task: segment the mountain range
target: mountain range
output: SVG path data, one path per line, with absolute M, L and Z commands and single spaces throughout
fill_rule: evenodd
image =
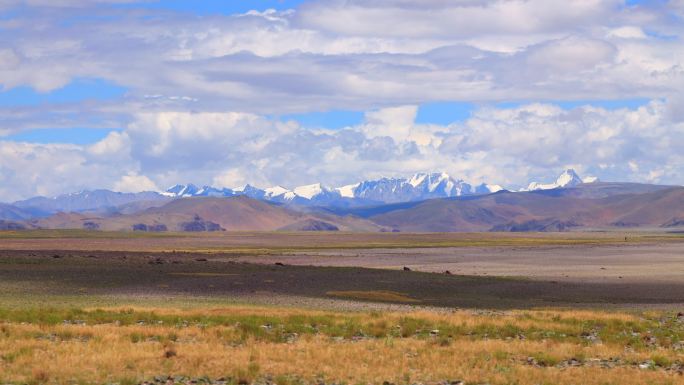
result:
M 299 186 L 291 190 L 281 186 L 277 186 L 262 189 L 249 185 L 231 189 L 208 186 L 199 187 L 192 184 L 173 186 L 161 194 L 172 198 L 205 196 L 216 197 L 245 196 L 260 200 L 301 205 L 336 206 L 351 206 L 416 201 L 437 198 L 487 194 L 498 191 L 503 190 L 502 186 L 482 184 L 478 186 L 473 186 L 462 180 L 453 178 L 445 173 L 418 173 L 409 178 L 383 178 L 375 180 L 370 180 L 340 187 L 329 187 L 318 183 L 309 185 Z
M 9 204 L 0 204 L 0 229 L 37 228 L 74 228 L 94 230 L 161 231 L 336 231 L 562 231 L 593 228 L 684 227 L 684 187 L 629 183 L 609 183 L 580 178 L 573 170 L 566 170 L 552 183 L 532 183 L 525 189 L 514 192 L 493 184 L 474 186 L 443 173 L 417 174 L 409 178 L 384 178 L 336 188 L 316 184 L 297 187 L 291 190 L 281 187 L 261 189 L 248 185 L 234 189 L 177 185 L 163 192 L 120 193 L 107 190 L 86 191 L 50 198 L 38 197 Z

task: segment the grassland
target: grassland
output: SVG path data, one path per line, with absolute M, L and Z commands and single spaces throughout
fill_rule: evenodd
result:
M 536 247 L 553 246 L 633 244 L 676 242 L 684 242 L 684 233 L 647 232 L 537 233 L 358 233 L 332 232 L 327 233 L 249 232 L 181 233 L 106 232 L 77 230 L 34 230 L 30 231 L 0 231 L 0 240 L 4 250 L 95 250 L 168 252 L 173 251 L 233 255 L 271 255 L 297 251 L 318 250 L 442 248 L 453 247 Z
M 60 305 L 47 308 L 0 301 L 0 383 L 104 384 L 108 383 L 135 384 L 156 378 L 163 384 L 170 375 L 179 382 L 222 380 L 226 383 L 269 382 L 279 384 L 309 383 L 380 384 L 386 381 L 398 384 L 429 383 L 460 380 L 468 384 L 673 384 L 681 382 L 684 320 L 673 313 L 626 313 L 576 310 L 492 311 L 440 310 L 341 312 L 184 301 L 164 305 L 139 303 L 134 307 L 91 308 L 75 299 L 63 299 Z

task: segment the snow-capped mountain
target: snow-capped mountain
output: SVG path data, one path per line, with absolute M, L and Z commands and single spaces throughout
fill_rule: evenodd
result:
M 484 184 L 473 186 L 461 180 L 455 179 L 444 173 L 418 173 L 409 178 L 383 178 L 375 180 L 370 180 L 335 188 L 325 186 L 319 183 L 309 185 L 299 186 L 291 190 L 280 186 L 276 186 L 264 189 L 259 189 L 249 185 L 231 189 L 218 189 L 210 187 L 204 187 L 200 189 L 193 185 L 182 186 L 176 185 L 165 191 L 163 195 L 180 197 L 213 195 L 226 196 L 244 195 L 257 199 L 286 203 L 306 205 L 347 205 L 355 203 L 392 203 L 416 201 L 428 199 L 487 194 L 502 190 L 502 186 Z
M 555 182 L 546 184 L 537 182 L 530 183 L 526 189 L 520 190 L 523 191 L 548 190 L 559 188 L 569 188 L 574 187 L 583 183 L 592 183 L 598 181 L 598 179 L 594 177 L 590 177 L 583 179 L 572 169 L 567 169 L 557 178 Z
M 488 187 L 480 188 L 478 193 L 475 188 L 462 180 L 457 180 L 444 173 L 418 173 L 409 178 L 386 178 L 361 182 L 355 185 L 345 186 L 337 189 L 346 196 L 386 203 L 392 203 L 413 201 L 436 198 L 452 197 L 466 195 L 493 193 Z

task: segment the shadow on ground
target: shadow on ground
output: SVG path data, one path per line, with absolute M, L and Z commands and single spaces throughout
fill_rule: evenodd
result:
M 205 254 L 173 253 L 152 254 L 148 253 L 38 251 L 1 251 L 0 256 L 0 286 L 13 287 L 18 294 L 29 295 L 51 294 L 56 295 L 86 294 L 93 295 L 119 294 L 209 296 L 239 296 L 279 294 L 312 298 L 330 298 L 334 296 L 351 299 L 375 299 L 431 306 L 489 308 L 528 308 L 532 307 L 617 305 L 626 306 L 684 304 L 684 284 L 662 283 L 625 284 L 556 282 L 494 277 L 478 277 L 376 269 L 249 264 L 214 260 Z

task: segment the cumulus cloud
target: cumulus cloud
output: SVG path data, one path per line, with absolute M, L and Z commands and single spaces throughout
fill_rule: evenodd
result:
M 126 191 L 151 190 L 178 183 L 212 184 L 221 187 L 235 187 L 249 183 L 264 187 L 279 184 L 290 188 L 319 181 L 329 185 L 341 185 L 379 176 L 401 176 L 424 171 L 444 171 L 474 183 L 488 182 L 502 184 L 510 188 L 525 186 L 532 179 L 549 179 L 551 172 L 574 166 L 580 173 L 597 176 L 604 180 L 625 180 L 660 183 L 682 183 L 684 179 L 684 157 L 679 150 L 684 147 L 684 124 L 671 119 L 668 105 L 660 100 L 635 109 L 605 109 L 586 105 L 568 110 L 552 104 L 534 103 L 511 108 L 481 107 L 468 120 L 447 125 L 415 124 L 415 108 L 407 106 L 370 111 L 362 124 L 337 130 L 311 131 L 291 122 L 287 123 L 248 113 L 151 113 L 138 116 L 125 131 L 113 133 L 91 146 L 47 145 L 0 142 L 0 175 L 4 181 L 0 196 L 6 200 L 38 194 L 49 195 L 88 186 L 105 187 Z M 405 126 L 398 137 L 393 130 L 384 135 L 374 127 Z
M 155 183 L 149 178 L 143 175 L 138 175 L 133 172 L 127 174 L 122 176 L 121 179 L 114 184 L 114 190 L 121 192 L 130 192 L 153 191 L 158 191 L 159 189 Z

